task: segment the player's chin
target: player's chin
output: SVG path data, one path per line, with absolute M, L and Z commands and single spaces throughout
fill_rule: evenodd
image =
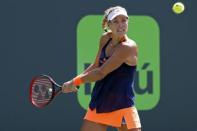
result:
M 117 36 L 119 37 L 123 37 L 126 33 L 127 32 L 117 32 Z

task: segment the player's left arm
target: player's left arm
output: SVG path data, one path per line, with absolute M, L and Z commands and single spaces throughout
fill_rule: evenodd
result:
M 100 67 L 96 68 L 93 70 L 84 74 L 81 76 L 81 80 L 85 83 L 90 82 L 92 82 L 103 79 L 105 76 L 116 69 L 122 64 L 130 57 L 136 55 L 137 48 L 136 45 L 130 45 L 126 43 L 122 43 L 114 52 L 110 58 Z

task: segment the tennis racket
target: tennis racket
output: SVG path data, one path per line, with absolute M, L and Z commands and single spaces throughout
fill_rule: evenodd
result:
M 36 76 L 31 80 L 30 87 L 29 97 L 32 104 L 37 107 L 40 108 L 42 108 L 48 105 L 54 98 L 56 96 L 61 93 L 62 89 L 62 86 L 61 86 L 54 81 L 50 76 L 46 75 L 38 75 L 40 76 Z M 78 86 L 77 88 L 79 88 Z

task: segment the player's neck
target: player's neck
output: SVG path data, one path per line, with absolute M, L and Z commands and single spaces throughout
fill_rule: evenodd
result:
M 127 35 L 122 36 L 118 36 L 112 35 L 112 44 L 115 46 L 120 43 L 126 40 L 127 39 Z

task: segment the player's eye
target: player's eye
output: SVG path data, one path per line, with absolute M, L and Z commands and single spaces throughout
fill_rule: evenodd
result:
M 127 20 L 126 19 L 122 19 L 122 22 L 125 23 L 126 23 Z
M 116 20 L 114 20 L 113 23 L 117 24 L 119 22 Z

